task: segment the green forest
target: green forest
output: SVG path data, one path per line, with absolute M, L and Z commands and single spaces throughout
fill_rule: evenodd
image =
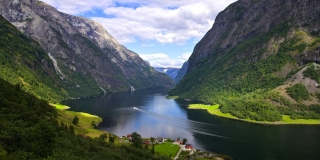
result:
M 280 121 L 282 118 L 281 114 L 289 114 L 293 119 L 300 118 L 319 118 L 320 113 L 315 110 L 309 109 L 313 107 L 318 108 L 318 104 L 309 107 L 301 102 L 309 99 L 309 94 L 304 85 L 298 84 L 287 89 L 286 91 L 296 102 L 285 101 L 281 94 L 271 91 L 277 87 L 284 84 L 286 80 L 299 71 L 301 68 L 294 69 L 287 75 L 280 76 L 274 73 L 280 72 L 284 66 L 294 66 L 298 63 L 295 57 L 297 53 L 301 53 L 309 45 L 314 45 L 312 40 L 309 44 L 299 35 L 302 31 L 296 29 L 296 35 L 292 38 L 286 38 L 284 42 L 280 43 L 279 49 L 276 54 L 272 54 L 265 58 L 262 58 L 267 49 L 265 44 L 269 42 L 272 37 L 278 38 L 286 36 L 290 29 L 295 29 L 289 26 L 289 21 L 275 27 L 269 31 L 255 36 L 244 41 L 232 48 L 224 49 L 214 46 L 210 55 L 197 61 L 195 68 L 184 77 L 176 87 L 169 94 L 172 96 L 178 96 L 182 99 L 191 99 L 196 102 L 212 104 L 219 104 L 220 108 L 223 113 L 229 113 L 241 119 L 250 119 L 260 121 Z M 320 75 L 319 71 L 310 66 L 303 75 L 319 82 Z M 272 103 L 275 99 L 280 102 Z M 315 41 L 318 37 L 314 37 Z
M 132 160 L 151 159 L 169 159 L 171 158 L 154 155 L 147 149 L 138 148 L 128 145 L 118 146 L 112 143 L 106 143 L 103 135 L 97 138 L 84 137 L 80 135 L 75 135 L 73 125 L 66 125 L 62 123 L 58 123 L 57 118 L 58 114 L 56 110 L 45 101 L 41 100 L 27 92 L 23 91 L 19 85 L 13 85 L 0 78 L 0 159 L 46 159 L 50 160 L 59 159 L 66 159 L 73 160 L 82 159 L 95 160 L 106 159 L 115 160 L 128 159 Z
M 1 63 L 0 72 L 0 77 L 3 78 L 13 84 L 18 84 L 26 91 L 35 95 L 39 98 L 54 102 L 60 101 L 66 98 L 70 97 L 66 91 L 61 86 L 62 82 L 55 72 L 55 70 L 52 62 L 45 51 L 43 50 L 37 42 L 29 38 L 16 29 L 13 25 L 8 22 L 0 15 L 0 65 Z

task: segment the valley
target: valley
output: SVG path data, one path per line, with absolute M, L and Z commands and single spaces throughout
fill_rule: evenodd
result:
M 194 160 L 207 159 L 306 159 L 319 159 L 320 89 L 320 0 L 281 0 L 277 1 L 253 0 L 221 1 L 221 6 L 216 2 L 200 1 L 196 3 L 184 1 L 161 3 L 157 1 L 138 3 L 114 1 L 97 5 L 97 1 L 79 3 L 66 1 L 59 2 L 32 0 L 0 0 L 0 159 L 138 159 L 152 159 L 156 160 L 175 159 L 190 159 Z M 164 140 L 160 143 L 154 144 L 154 138 Z M 218 12 L 216 8 L 223 7 L 222 3 L 226 5 Z M 194 46 L 192 53 L 189 46 Z

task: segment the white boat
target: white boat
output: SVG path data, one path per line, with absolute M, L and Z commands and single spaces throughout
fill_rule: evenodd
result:
M 136 111 L 138 108 L 134 107 L 133 107 Z

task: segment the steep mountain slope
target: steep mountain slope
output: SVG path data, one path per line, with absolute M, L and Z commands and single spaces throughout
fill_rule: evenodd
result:
M 40 1 L 28 0 L 2 0 L 0 3 L 0 14 L 2 15 L 13 24 L 22 32 L 33 39 L 39 42 L 40 46 L 45 49 L 51 59 L 58 74 L 65 85 L 65 89 L 71 97 L 83 97 L 101 94 L 104 91 L 110 92 L 128 90 L 132 86 L 137 89 L 156 87 L 170 87 L 175 84 L 165 75 L 156 72 L 149 66 L 136 54 L 128 50 L 119 44 L 99 25 L 89 20 L 67 15 L 57 11 L 56 9 Z
M 189 61 L 186 61 L 183 65 L 179 70 L 175 78 L 176 85 L 178 83 L 179 83 L 186 73 L 188 68 Z
M 204 37 L 196 46 L 193 53 L 190 58 L 187 73 L 171 94 L 178 95 L 182 98 L 186 98 L 211 103 L 217 103 L 221 104 L 221 111 L 230 113 L 241 118 L 249 118 L 257 120 L 263 120 L 274 121 L 281 120 L 281 114 L 288 114 L 294 118 L 320 118 L 318 109 L 312 109 L 307 101 L 290 101 L 284 96 L 290 92 L 289 85 L 284 92 L 280 92 L 276 88 L 281 85 L 288 83 L 287 79 L 293 76 L 297 78 L 296 73 L 308 63 L 313 62 L 319 63 L 320 39 L 320 2 L 316 0 L 297 1 L 293 0 L 267 1 L 269 0 L 239 0 L 228 7 L 218 15 L 213 26 Z M 314 82 L 313 89 L 309 89 L 308 92 L 312 98 L 317 99 L 314 108 L 320 107 L 316 94 L 319 92 L 318 83 Z M 297 82 L 305 87 L 307 83 Z M 297 94 L 303 93 L 297 89 Z M 314 69 L 317 74 L 320 70 Z
M 132 86 L 139 89 L 144 88 L 148 88 L 156 86 L 172 87 L 173 83 L 163 74 L 159 74 L 158 72 L 154 72 L 153 68 L 146 62 L 142 59 L 135 53 L 129 50 L 125 47 L 119 44 L 103 27 L 103 26 L 98 23 L 91 20 L 62 13 L 66 20 L 71 24 L 85 37 L 89 39 L 100 48 L 108 57 L 110 59 L 119 67 L 126 78 Z
M 56 102 L 64 99 L 70 97 L 67 93 L 63 88 L 62 82 L 57 74 L 56 74 L 53 62 L 51 60 L 45 51 L 41 47 L 37 42 L 27 37 L 19 31 L 9 22 L 0 15 L 0 65 L 1 63 L 0 72 L 0 76 L 6 80 L 14 84 L 19 84 L 25 90 L 35 95 L 39 98 L 46 99 L 50 101 Z
M 155 70 L 159 72 L 164 73 L 166 74 L 174 80 L 176 77 L 179 70 L 178 68 L 168 68 L 158 67 L 154 67 Z

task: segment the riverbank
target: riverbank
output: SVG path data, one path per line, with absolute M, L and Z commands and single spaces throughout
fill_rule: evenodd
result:
M 63 122 L 64 124 L 71 125 L 74 117 L 77 116 L 79 119 L 79 123 L 76 125 L 72 125 L 74 126 L 74 130 L 76 134 L 80 134 L 84 136 L 88 136 L 93 138 L 98 137 L 102 134 L 106 134 L 108 135 L 110 134 L 106 132 L 101 130 L 95 129 L 95 125 L 96 126 L 101 122 L 103 121 L 101 117 L 87 113 L 83 112 L 76 112 L 67 110 L 71 107 L 65 105 L 57 104 L 49 104 L 57 109 L 58 115 L 58 119 L 59 123 Z
M 222 113 L 219 108 L 219 106 L 218 104 L 214 105 L 194 104 L 190 104 L 188 108 L 189 109 L 203 109 L 207 110 L 210 114 L 215 115 L 221 117 L 237 120 L 253 123 L 266 124 L 278 125 L 279 124 L 320 124 L 320 120 L 310 119 L 291 119 L 290 116 L 286 115 L 282 115 L 282 121 L 271 122 L 265 121 L 257 121 L 249 119 L 239 119 L 238 117 L 234 116 L 229 113 Z

